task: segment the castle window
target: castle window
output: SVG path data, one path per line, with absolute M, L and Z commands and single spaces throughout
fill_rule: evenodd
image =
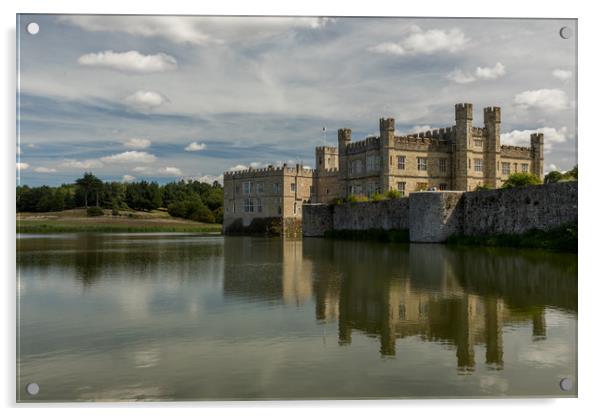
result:
M 249 213 L 255 212 L 254 211 L 254 203 L 253 198 L 245 198 L 244 203 L 244 212 Z
M 402 196 L 405 196 L 405 192 L 406 184 L 405 182 L 398 182 L 397 184 L 397 188 L 399 192 L 400 192 Z
M 294 182 L 290 184 L 290 188 L 291 192 L 296 192 L 296 182 L 295 184 Z
M 273 187 L 275 193 L 279 193 L 280 189 L 279 183 L 275 183 L 274 182 Z
M 417 166 L 418 170 L 425 171 L 427 170 L 427 158 L 423 157 L 417 157 Z
M 327 187 L 326 192 L 326 194 L 329 194 L 329 190 Z
M 482 159 L 475 159 L 474 162 L 474 170 L 477 172 L 482 172 Z
M 475 139 L 474 142 L 475 147 L 482 147 L 483 145 L 483 141 L 479 139 Z
M 517 173 L 518 171 L 518 163 L 514 163 L 514 172 Z
M 310 191 L 309 189 L 310 195 L 313 194 L 313 187 L 314 186 L 310 185 Z
M 510 163 L 504 162 L 502 162 L 502 174 L 507 175 L 511 174 L 510 173 Z
M 296 201 L 293 205 L 293 214 L 296 215 L 297 211 L 297 205 Z
M 440 158 L 439 161 L 439 169 L 440 173 L 446 173 L 447 169 L 447 159 L 443 158 Z
M 318 161 L 319 165 L 322 165 L 322 157 L 319 157 L 319 163 Z
M 521 163 L 521 168 L 523 173 L 528 173 L 529 169 L 529 165 L 527 163 L 523 163 L 522 165 Z
M 439 190 L 443 190 L 441 191 L 447 190 L 447 184 L 445 183 L 440 183 L 439 186 Z
M 236 194 L 240 193 L 240 186 L 238 185 L 237 184 L 235 188 L 235 192 Z
M 357 174 L 361 173 L 363 169 L 363 165 L 361 160 L 353 160 L 350 166 L 350 174 Z
M 397 157 L 397 161 L 398 169 L 401 170 L 405 170 L 405 156 L 399 156 Z
M 257 193 L 263 193 L 264 189 L 263 184 L 263 182 L 257 182 L 256 187 Z
M 245 182 L 243 182 L 243 193 L 247 194 L 251 193 L 252 185 L 253 184 L 249 181 Z
M 258 213 L 261 213 L 262 211 L 262 203 L 261 199 L 258 198 L 256 201 L 256 208 Z
M 367 171 L 378 171 L 380 168 L 380 157 L 376 155 L 377 156 L 368 156 L 367 159 Z
M 282 213 L 282 207 L 280 206 L 278 206 L 278 215 L 281 215 Z

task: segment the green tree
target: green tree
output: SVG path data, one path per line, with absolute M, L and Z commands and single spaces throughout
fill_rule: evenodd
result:
M 508 179 L 503 184 L 502 188 L 508 188 L 521 187 L 542 184 L 541 180 L 537 176 L 530 173 L 515 173 L 510 175 Z
M 92 192 L 96 194 L 96 206 L 99 206 L 99 194 L 102 189 L 103 184 L 102 181 L 90 172 L 85 172 L 83 177 L 76 180 L 76 184 L 83 192 L 84 197 L 85 207 L 88 208 L 88 195 Z
M 559 182 L 563 178 L 563 174 L 561 172 L 557 171 L 552 171 L 545 175 L 544 179 L 544 183 L 546 184 Z

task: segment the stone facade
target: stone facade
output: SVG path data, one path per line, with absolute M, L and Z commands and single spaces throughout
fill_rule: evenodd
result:
M 526 187 L 472 192 L 419 192 L 395 201 L 387 201 L 341 204 L 328 209 L 326 204 L 315 204 L 306 206 L 303 223 L 303 236 L 323 236 L 331 223 L 333 230 L 408 229 L 411 242 L 443 242 L 452 235 L 468 235 L 521 234 L 532 229 L 546 230 L 568 224 L 577 222 L 578 212 L 578 184 L 576 181 Z M 317 229 L 314 224 L 322 224 Z
M 242 221 L 242 227 L 249 227 L 254 220 L 264 218 L 276 218 L 281 219 L 282 231 L 284 233 L 300 226 L 302 215 L 302 206 L 310 200 L 312 189 L 314 170 L 305 168 L 299 164 L 291 168 L 285 164 L 281 167 L 270 166 L 262 169 L 252 169 L 224 173 L 224 220 L 223 224 L 224 232 L 228 232 L 229 227 Z
M 484 108 L 484 127 L 473 127 L 473 104 L 464 103 L 455 105 L 455 125 L 449 127 L 401 136 L 395 134 L 395 119 L 381 118 L 379 124 L 380 134 L 353 143 L 351 128 L 338 129 L 338 147 L 323 146 L 315 148 L 315 169 L 307 169 L 299 165 L 295 167 L 283 166 L 224 173 L 224 229 L 239 218 L 247 227 L 254 218 L 272 217 L 289 218 L 301 221 L 303 203 L 331 203 L 335 200 L 353 195 L 369 196 L 397 189 L 405 196 L 413 192 L 430 189 L 468 191 L 483 186 L 499 188 L 511 173 L 522 172 L 532 173 L 543 180 L 543 133 L 531 134 L 531 147 L 504 146 L 500 144 L 501 110 L 498 106 Z

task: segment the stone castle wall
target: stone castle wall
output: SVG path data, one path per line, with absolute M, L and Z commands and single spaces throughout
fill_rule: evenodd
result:
M 470 192 L 421 192 L 413 193 L 407 198 L 375 202 L 349 203 L 332 206 L 321 204 L 304 205 L 303 235 L 308 237 L 323 236 L 327 230 L 409 229 L 410 240 L 414 242 L 443 242 L 452 235 L 521 234 L 531 229 L 546 230 L 577 221 L 578 209 L 578 182 L 565 182 L 561 183 L 517 188 Z
M 387 200 L 375 202 L 361 202 L 340 204 L 333 207 L 333 218 L 332 222 L 334 230 L 358 230 L 375 229 L 392 230 L 407 229 L 409 216 L 408 212 L 409 206 L 408 198 L 401 198 L 399 199 Z
M 565 224 L 577 221 L 578 191 L 578 182 L 574 181 L 521 188 L 495 190 L 464 193 L 462 210 L 464 220 L 463 231 L 465 235 L 500 234 L 519 234 L 533 228 L 544 230 L 557 227 Z

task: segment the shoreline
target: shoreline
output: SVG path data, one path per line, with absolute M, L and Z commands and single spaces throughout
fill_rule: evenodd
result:
M 215 232 L 221 232 L 223 226 L 219 223 L 204 223 L 172 217 L 167 213 L 162 211 L 143 212 L 139 211 L 122 211 L 117 215 L 110 215 L 111 210 L 106 210 L 104 216 L 88 217 L 83 209 L 75 209 L 56 212 L 36 213 L 17 213 L 16 224 L 16 232 L 22 234 L 79 233 L 100 233 L 104 232 L 113 233 L 178 232 L 198 232 L 202 233 Z

